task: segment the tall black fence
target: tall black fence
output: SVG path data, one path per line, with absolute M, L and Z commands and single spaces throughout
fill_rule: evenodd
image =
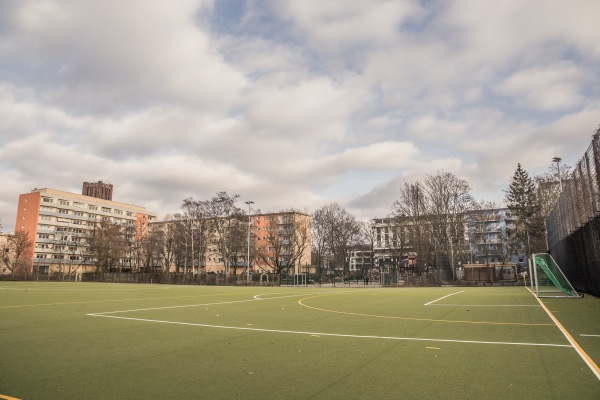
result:
M 600 128 L 594 136 L 590 145 L 582 158 L 575 167 L 569 179 L 562 181 L 563 189 L 559 198 L 547 221 L 547 230 L 549 251 L 576 290 L 600 296 Z

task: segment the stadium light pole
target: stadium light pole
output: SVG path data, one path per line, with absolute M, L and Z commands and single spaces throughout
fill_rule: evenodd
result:
M 248 204 L 248 218 L 247 239 L 247 270 L 246 268 L 247 284 L 251 283 L 250 282 L 250 269 L 249 271 L 250 264 L 250 243 L 251 211 L 251 204 L 255 203 L 252 201 L 247 201 L 244 203 Z
M 562 186 L 562 180 L 560 172 L 560 162 L 562 161 L 561 157 L 553 157 L 552 161 L 556 163 L 557 165 L 557 172 L 559 183 L 559 187 L 561 194 L 563 189 Z

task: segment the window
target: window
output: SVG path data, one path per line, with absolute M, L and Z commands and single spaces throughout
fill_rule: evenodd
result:
M 88 209 L 89 208 L 91 210 L 98 210 L 98 207 L 93 205 L 89 205 Z
M 60 209 L 59 208 L 58 213 L 63 214 L 69 214 L 69 211 L 64 209 Z
M 53 199 L 44 197 L 42 200 L 43 202 L 48 203 L 53 203 Z
M 66 206 L 70 205 L 69 201 L 65 200 L 59 200 L 59 204 L 62 205 L 68 205 Z
M 83 212 L 78 211 L 73 213 L 75 214 L 73 215 L 78 216 L 83 216 Z
M 38 238 L 41 239 L 49 239 L 49 234 L 44 233 L 40 233 L 39 235 L 38 233 Z
M 110 213 L 111 211 L 111 209 L 106 207 L 102 207 L 102 212 L 105 212 Z

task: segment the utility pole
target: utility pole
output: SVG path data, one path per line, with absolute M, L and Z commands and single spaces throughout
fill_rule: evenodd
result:
M 251 204 L 255 203 L 252 201 L 247 201 L 244 203 L 248 204 L 248 217 L 247 238 L 247 263 L 246 270 L 247 284 L 251 283 L 250 282 L 250 271 L 249 266 L 250 268 L 250 241 L 251 219 Z

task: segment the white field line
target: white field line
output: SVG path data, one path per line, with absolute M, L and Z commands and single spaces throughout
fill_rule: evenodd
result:
M 578 336 L 587 337 L 600 337 L 600 335 L 590 334 L 581 334 Z
M 288 298 L 304 296 L 310 295 L 305 293 L 303 294 L 298 294 L 286 296 L 282 296 L 263 298 L 257 297 L 264 295 L 272 295 L 270 294 L 261 294 L 255 295 L 252 299 L 229 301 L 222 301 L 210 303 L 192 304 L 187 305 L 171 306 L 159 307 L 136 309 L 113 311 L 101 312 L 99 313 L 85 314 L 91 316 L 108 316 L 104 314 L 112 314 L 134 312 L 150 311 L 183 308 L 210 306 L 222 305 L 240 303 L 252 302 L 262 300 L 267 300 Z
M 433 304 L 431 305 L 438 306 L 442 306 L 463 307 L 540 307 L 537 305 L 511 305 L 509 304 L 495 305 L 490 304 L 488 305 L 466 304 Z
M 509 342 L 478 341 L 424 338 L 401 337 L 385 336 L 363 335 L 340 334 L 317 332 L 284 330 L 253 328 L 193 323 L 136 318 L 108 315 L 97 313 L 95 314 L 86 314 L 89 316 L 103 317 L 136 321 L 168 324 L 201 327 L 221 329 L 260 332 L 289 334 L 319 336 L 366 339 L 414 341 L 435 342 L 455 343 L 476 344 L 505 345 L 523 346 L 556 347 L 561 347 L 572 348 L 568 345 L 547 343 L 531 343 Z
M 463 293 L 464 291 L 465 290 L 449 294 L 445 296 L 439 298 L 423 305 L 427 306 L 430 305 L 436 302 L 456 294 Z

